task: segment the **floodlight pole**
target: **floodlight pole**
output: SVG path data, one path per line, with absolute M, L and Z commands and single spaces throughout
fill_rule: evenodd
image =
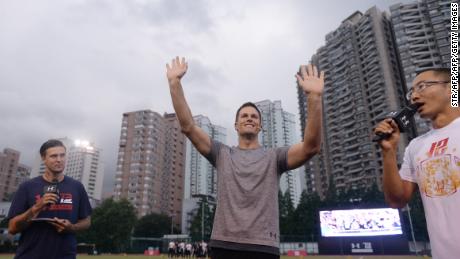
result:
M 196 194 L 191 196 L 194 198 L 200 198 L 201 200 L 201 222 L 201 232 L 202 240 L 204 240 L 204 208 L 205 202 L 207 206 L 209 203 L 214 204 L 215 204 L 214 197 L 210 195 L 202 194 Z
M 417 247 L 416 243 L 413 227 L 411 216 L 411 214 L 409 204 L 407 204 L 406 207 L 406 209 L 408 213 L 409 222 L 411 231 L 411 233 L 414 245 L 415 253 L 417 257 L 418 255 Z
M 174 214 L 172 214 L 171 217 L 171 234 L 173 234 L 173 220 Z
M 201 228 L 202 236 L 202 240 L 204 240 L 204 198 L 202 201 L 202 216 L 201 214 L 202 218 L 202 223 L 201 221 L 202 225 L 201 223 L 202 230 Z

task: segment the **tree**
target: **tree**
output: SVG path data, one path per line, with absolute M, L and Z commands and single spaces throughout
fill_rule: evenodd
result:
M 322 206 L 325 207 L 330 207 L 332 208 L 337 207 L 338 204 L 340 204 L 340 202 L 338 202 L 338 198 L 342 195 L 338 195 L 338 191 L 340 191 L 337 189 L 333 180 L 333 176 L 331 175 L 329 178 L 329 182 L 328 187 L 324 200 L 323 199 Z
M 331 181 L 329 184 L 329 188 L 325 198 L 322 205 L 326 208 L 336 209 L 337 208 L 342 208 L 346 209 L 352 207 L 360 207 L 364 208 L 369 207 L 377 207 L 386 206 L 384 199 L 384 194 L 379 190 L 377 185 L 375 181 L 370 187 L 365 188 L 352 186 L 345 191 L 338 191 L 335 186 Z
M 368 206 L 373 207 L 377 207 L 386 206 L 384 198 L 384 193 L 379 190 L 376 182 L 374 181 L 371 187 L 365 190 L 364 194 L 361 196 L 362 202 Z
M 429 241 L 429 238 L 427 230 L 425 214 L 420 194 L 417 189 L 414 193 L 409 205 L 411 216 L 414 233 L 414 235 L 417 241 Z M 407 210 L 403 210 L 404 230 L 409 240 L 413 240 L 412 238 Z
M 170 233 L 171 217 L 167 216 L 169 215 L 153 213 L 146 215 L 138 220 L 135 226 L 133 236 L 138 237 L 163 237 L 163 235 Z M 177 228 L 174 232 L 178 233 Z
M 0 221 L 0 227 L 3 228 L 8 228 L 9 220 L 6 218 L 4 218 L 4 219 Z
M 96 244 L 98 251 L 103 252 L 121 252 L 126 251 L 129 245 L 131 234 L 136 221 L 136 216 L 135 209 L 128 200 L 115 201 L 112 199 L 106 199 L 100 206 L 93 210 L 93 212 L 91 216 L 92 222 L 90 229 L 78 235 L 78 240 L 81 242 L 92 243 Z
M 15 248 L 14 246 L 13 248 L 12 240 L 7 237 L 5 235 L 2 237 L 0 237 L 0 253 L 10 253 L 14 252 Z M 8 224 L 9 222 L 8 218 L 4 218 L 4 219 L 0 221 L 0 228 L 8 228 Z
M 317 240 L 319 233 L 319 219 L 318 212 L 321 205 L 321 200 L 317 193 L 309 195 L 304 191 L 303 191 L 298 205 L 294 212 L 293 221 L 294 226 L 292 234 L 296 236 L 301 237 L 302 240 L 315 241 Z
M 280 190 L 278 195 L 279 199 L 279 208 L 280 230 L 280 234 L 285 235 L 291 235 L 293 234 L 293 230 L 295 227 L 295 222 L 293 222 L 294 210 L 294 208 L 292 200 L 289 192 L 287 190 L 283 195 Z
M 11 192 L 13 193 L 9 193 L 5 194 L 4 198 L 3 199 L 4 202 L 12 202 L 16 193 L 17 192 Z
M 190 231 L 190 235 L 193 241 L 197 241 L 202 240 L 202 236 L 204 233 L 204 240 L 210 240 L 212 230 L 215 211 L 215 205 L 212 209 L 209 205 L 208 202 L 204 201 L 203 197 L 198 203 L 198 208 L 196 208 L 194 213 L 195 215 L 192 220 L 191 225 L 189 231 Z M 204 211 L 204 214 L 201 213 Z M 202 230 L 204 230 L 203 232 L 202 234 Z M 201 216 L 204 215 L 204 217 Z

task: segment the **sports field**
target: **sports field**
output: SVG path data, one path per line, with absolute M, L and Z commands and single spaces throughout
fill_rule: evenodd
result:
M 282 256 L 281 259 L 309 259 L 307 258 L 316 259 L 427 259 L 432 257 L 422 256 L 372 256 L 363 255 L 359 256 L 316 256 L 294 257 Z M 76 257 L 79 259 L 140 259 L 142 258 L 147 259 L 167 259 L 167 255 L 157 256 L 131 255 L 100 255 L 94 256 L 82 255 Z M 4 255 L 0 255 L 0 259 L 9 259 L 13 258 L 13 255 L 8 255 L 2 254 Z

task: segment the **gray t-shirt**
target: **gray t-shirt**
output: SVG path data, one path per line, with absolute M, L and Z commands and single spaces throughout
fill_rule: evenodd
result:
M 244 150 L 237 147 L 229 147 L 217 141 L 212 141 L 211 151 L 206 157 L 217 170 L 217 205 L 211 239 L 215 240 L 245 244 L 251 244 L 275 247 L 279 248 L 279 222 L 278 199 L 279 181 L 281 174 L 287 170 L 287 155 L 288 147 L 266 149 L 262 148 L 248 150 Z

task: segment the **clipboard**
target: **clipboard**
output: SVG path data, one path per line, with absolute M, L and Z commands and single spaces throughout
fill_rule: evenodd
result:
M 34 218 L 36 219 L 31 219 L 32 222 L 55 222 L 56 220 L 52 218 Z

